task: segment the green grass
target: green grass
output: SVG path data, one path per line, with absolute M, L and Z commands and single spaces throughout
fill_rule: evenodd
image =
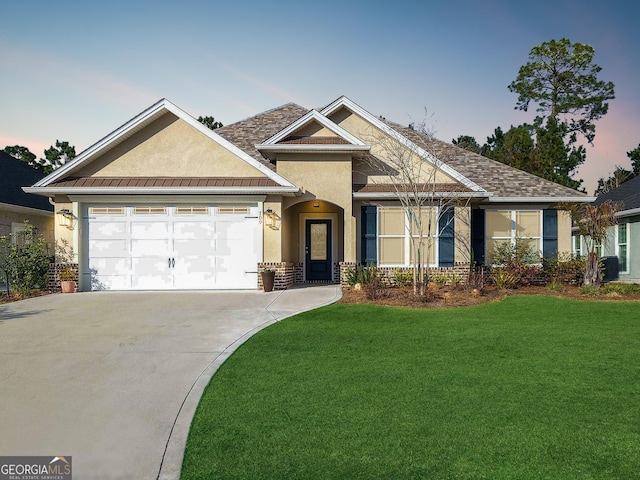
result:
M 182 479 L 414 479 L 640 479 L 640 302 L 580 302 L 547 297 L 509 297 L 498 303 L 469 308 L 429 311 L 359 305 L 334 305 L 293 317 L 261 331 L 233 354 L 217 373 L 202 398 L 190 431 L 182 472 Z

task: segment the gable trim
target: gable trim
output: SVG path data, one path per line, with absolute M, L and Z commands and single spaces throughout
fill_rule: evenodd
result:
M 89 163 L 114 143 L 118 143 L 152 122 L 167 112 L 171 113 L 191 126 L 263 174 L 283 187 L 296 187 L 292 183 L 243 151 L 230 142 L 199 122 L 193 117 L 166 99 L 162 99 L 111 133 L 88 148 L 70 162 L 62 166 L 35 184 L 34 187 L 45 187 L 82 166 Z
M 283 140 L 292 134 L 297 130 L 305 126 L 314 121 L 318 122 L 324 127 L 330 130 L 338 136 L 349 142 L 351 147 L 357 146 L 369 148 L 369 146 L 356 137 L 315 110 L 310 111 L 288 126 L 265 141 L 261 144 L 256 145 L 257 149 L 268 148 L 272 145 L 274 145 Z
M 320 113 L 326 116 L 330 115 L 334 112 L 343 107 L 360 116 L 367 121 L 411 150 L 425 160 L 433 164 L 434 166 L 472 190 L 478 192 L 484 192 L 485 190 L 474 182 L 461 174 L 451 167 L 438 159 L 386 124 L 345 96 L 342 96 L 323 109 Z

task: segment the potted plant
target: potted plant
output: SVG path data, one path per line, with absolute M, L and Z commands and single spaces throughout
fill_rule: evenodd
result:
M 75 273 L 73 269 L 68 266 L 61 271 L 60 276 L 62 292 L 65 293 L 71 293 L 75 292 L 76 286 L 75 277 Z
M 273 291 L 274 285 L 275 275 L 275 271 L 269 268 L 265 268 L 261 273 L 262 280 L 264 292 L 269 292 Z

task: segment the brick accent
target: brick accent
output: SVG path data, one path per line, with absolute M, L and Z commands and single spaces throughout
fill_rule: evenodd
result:
M 428 269 L 428 274 L 430 278 L 438 276 L 447 277 L 447 283 L 450 283 L 454 275 L 457 276 L 462 285 L 466 281 L 470 266 L 468 263 L 456 263 L 454 267 L 436 267 Z M 396 286 L 395 277 L 396 271 L 408 272 L 412 272 L 412 267 L 377 267 L 377 271 L 383 283 L 388 286 Z M 340 285 L 343 287 L 348 286 L 347 278 L 349 271 L 355 269 L 358 264 L 351 262 L 341 262 L 339 265 Z
M 267 268 L 275 271 L 274 290 L 284 290 L 291 286 L 295 283 L 295 273 L 294 264 L 289 262 L 265 262 L 258 264 L 258 289 L 263 290 L 264 289 L 262 281 L 261 274 Z
M 78 282 L 79 268 L 77 263 L 50 263 L 48 271 L 48 289 L 52 291 L 61 291 L 61 286 L 60 273 L 67 268 L 71 268 L 75 274 L 74 281 Z

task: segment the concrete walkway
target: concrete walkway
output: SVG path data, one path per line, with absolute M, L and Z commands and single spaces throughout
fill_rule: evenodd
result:
M 269 293 L 250 291 L 210 292 L 104 292 L 51 295 L 0 306 L 0 455 L 31 455 L 72 456 L 74 479 L 178 479 L 190 423 L 203 391 L 217 369 L 232 352 L 259 330 L 286 317 L 337 301 L 342 294 L 338 285 L 299 288 Z

